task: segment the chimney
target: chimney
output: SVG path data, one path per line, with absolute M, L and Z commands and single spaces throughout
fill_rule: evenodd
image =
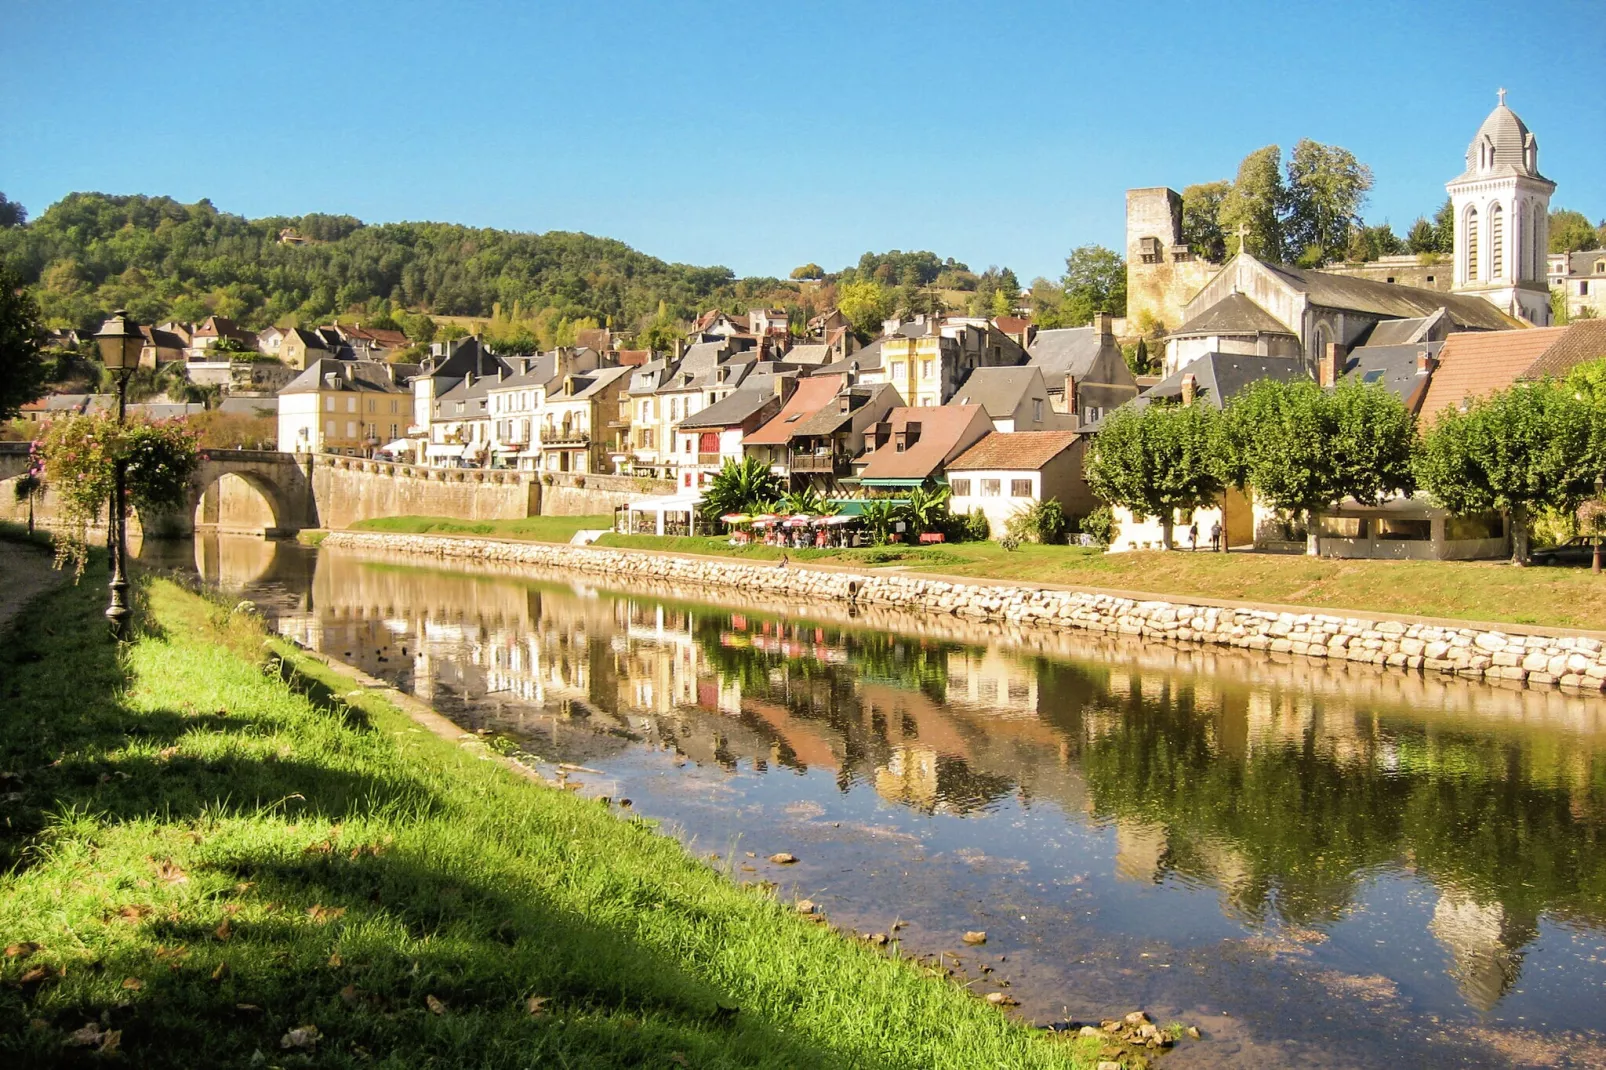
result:
M 1092 323 L 1095 336 L 1102 340 L 1113 335 L 1113 317 L 1111 313 L 1106 311 L 1098 311 L 1093 314 Z
M 1074 375 L 1067 373 L 1065 381 L 1064 399 L 1067 413 L 1073 416 L 1079 412 L 1079 404 L 1077 396 L 1077 383 Z
M 683 339 L 676 338 L 673 351 L 674 357 L 677 361 L 683 357 L 685 348 Z
M 1346 348 L 1335 342 L 1330 342 L 1323 353 L 1318 356 L 1317 376 L 1319 385 L 1324 388 L 1335 387 L 1339 369 Z
M 476 377 L 474 371 L 469 371 L 465 373 L 464 380 L 464 384 L 466 388 L 471 388 L 473 385 Z
M 1438 361 L 1424 348 L 1417 354 L 1417 376 L 1431 375 L 1436 368 Z
M 1185 373 L 1181 382 L 1181 400 L 1184 407 L 1192 406 L 1196 398 L 1197 382 L 1195 375 L 1191 373 Z
M 849 387 L 856 386 L 859 380 L 860 369 L 858 361 L 850 361 L 845 376 L 845 385 Z
M 505 380 L 505 375 L 507 368 L 506 363 L 499 363 L 497 367 L 497 378 L 499 383 Z
M 521 359 L 522 374 L 528 375 L 531 372 L 534 358 L 527 356 Z

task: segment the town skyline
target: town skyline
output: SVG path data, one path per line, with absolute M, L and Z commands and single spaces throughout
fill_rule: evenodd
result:
M 1402 234 L 1416 216 L 1436 210 L 1473 128 L 1502 88 L 1540 139 L 1546 174 L 1558 183 L 1555 206 L 1603 215 L 1606 150 L 1591 132 L 1606 127 L 1606 104 L 1572 94 L 1549 73 L 1606 45 L 1585 4 L 1559 12 L 1577 30 L 1542 42 L 1517 39 L 1471 11 L 1441 32 L 1447 47 L 1412 58 L 1411 86 L 1384 78 L 1387 61 L 1355 60 L 1342 93 L 1281 92 L 1294 79 L 1316 86 L 1309 63 L 1291 59 L 1292 43 L 1332 17 L 1330 8 L 1283 18 L 1235 53 L 1203 16 L 1179 10 L 1147 30 L 1092 9 L 1051 12 L 1018 4 L 962 36 L 898 34 L 912 23 L 885 7 L 804 87 L 792 63 L 757 64 L 777 75 L 766 80 L 743 62 L 700 64 L 693 56 L 616 64 L 508 67 L 521 32 L 543 27 L 564 40 L 606 20 L 604 14 L 476 12 L 452 23 L 467 42 L 436 62 L 436 74 L 397 84 L 399 74 L 288 85 L 281 79 L 218 80 L 185 67 L 161 85 L 118 86 L 128 105 L 110 117 L 104 87 L 49 59 L 89 15 L 22 11 L 0 52 L 12 60 L 0 78 L 17 116 L 0 134 L 0 159 L 58 159 L 52 167 L 7 168 L 0 187 L 36 215 L 73 190 L 167 195 L 255 217 L 323 212 L 354 215 L 369 223 L 421 219 L 521 231 L 570 230 L 616 239 L 669 262 L 728 266 L 739 276 L 784 276 L 807 261 L 836 271 L 869 250 L 926 249 L 980 269 L 1008 265 L 1022 279 L 1058 276 L 1068 250 L 1087 243 L 1120 249 L 1125 189 L 1230 179 L 1246 152 L 1307 137 L 1350 149 L 1377 177 L 1362 214 Z M 897 79 L 871 62 L 899 41 L 914 65 L 949 70 L 946 46 L 965 41 L 980 54 L 1019 56 L 1021 62 L 944 101 L 930 130 L 884 93 Z M 248 14 L 225 7 L 171 20 L 245 49 L 294 25 L 297 12 Z M 425 44 L 403 16 L 387 22 L 359 9 L 319 16 L 332 35 L 403 55 Z M 740 18 L 670 9 L 612 13 L 674 50 Z M 1449 9 L 1423 4 L 1404 15 L 1378 13 L 1378 52 L 1415 45 Z M 1190 50 L 1213 56 L 1209 88 L 1220 102 L 1205 127 L 1179 81 L 1196 66 Z M 1153 55 L 1172 88 L 1151 98 L 1118 81 L 1124 56 Z M 96 16 L 108 39 L 149 43 L 161 28 L 110 9 Z M 98 151 L 112 130 L 153 151 L 119 155 Z M 1500 50 L 1486 66 L 1456 62 L 1486 46 Z M 648 93 L 621 73 L 633 71 L 660 89 Z M 483 36 L 496 18 L 511 32 Z M 809 30 L 780 28 L 783 42 Z

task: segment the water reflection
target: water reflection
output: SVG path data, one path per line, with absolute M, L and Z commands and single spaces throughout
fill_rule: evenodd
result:
M 1526 958 L 1561 924 L 1574 943 L 1551 939 L 1548 1020 L 1565 1028 L 1596 1028 L 1585 1012 L 1606 977 L 1606 716 L 1597 700 L 1321 670 L 1066 637 L 1064 650 L 1032 649 L 1035 637 L 945 633 L 927 623 L 852 619 L 839 607 L 702 607 L 666 592 L 614 595 L 576 584 L 444 571 L 323 553 L 266 544 L 267 549 L 198 549 L 197 565 L 276 600 L 284 632 L 411 689 L 466 724 L 522 734 L 533 752 L 596 761 L 666 748 L 703 768 L 758 779 L 751 798 L 782 799 L 823 775 L 843 797 L 867 791 L 887 805 L 930 820 L 955 850 L 996 851 L 1000 815 L 1031 831 L 1008 848 L 1022 859 L 1019 893 L 1063 908 L 1062 892 L 1041 893 L 1066 866 L 1098 864 L 1081 925 L 1114 927 L 1113 914 L 1203 943 L 1229 929 L 1310 932 L 1313 944 L 1364 923 L 1373 946 L 1349 939 L 1343 966 L 1395 980 L 1437 1011 L 1431 982 L 1414 982 L 1404 948 L 1420 936 L 1435 942 L 1464 1009 L 1490 1012 L 1522 983 Z M 1389 881 L 1427 893 L 1431 908 L 1368 919 L 1366 905 Z M 1216 918 L 1194 917 L 1201 888 L 1217 899 Z M 1057 838 L 1068 828 L 1092 836 L 1068 847 Z

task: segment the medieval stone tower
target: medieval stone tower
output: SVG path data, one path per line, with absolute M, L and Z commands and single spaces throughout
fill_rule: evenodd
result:
M 1182 199 L 1176 191 L 1165 187 L 1131 189 L 1126 192 L 1127 335 L 1146 333 L 1155 326 L 1173 330 L 1182 324 L 1182 308 L 1222 266 L 1196 257 L 1182 239 Z
M 1453 292 L 1481 296 L 1502 310 L 1540 326 L 1549 325 L 1551 317 L 1546 276 L 1549 202 L 1556 184 L 1539 173 L 1537 139 L 1505 102 L 1505 90 L 1499 90 L 1499 103 L 1484 121 L 1467 149 L 1465 172 L 1447 184 L 1455 215 Z

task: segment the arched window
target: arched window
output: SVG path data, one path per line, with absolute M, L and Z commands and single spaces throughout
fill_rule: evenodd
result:
M 1504 209 L 1498 202 L 1491 206 L 1490 225 L 1490 241 L 1491 263 L 1490 278 L 1498 280 L 1506 276 L 1504 261 Z
M 1545 260 L 1547 245 L 1546 235 L 1547 217 L 1544 203 L 1537 203 L 1533 206 L 1531 231 L 1532 241 L 1532 279 L 1539 280 L 1546 278 Z
M 1312 356 L 1318 363 L 1326 353 L 1331 338 L 1328 326 L 1325 322 L 1319 322 L 1316 327 L 1313 337 L 1313 349 Z
M 1529 278 L 1530 248 L 1531 238 L 1527 224 L 1527 211 L 1526 202 L 1518 201 L 1513 210 L 1511 241 L 1513 252 L 1513 267 L 1512 276 L 1515 281 L 1522 281 Z
M 1479 222 L 1477 208 L 1469 206 L 1465 220 L 1465 278 L 1469 281 L 1476 281 L 1480 277 L 1479 273 L 1478 238 Z

